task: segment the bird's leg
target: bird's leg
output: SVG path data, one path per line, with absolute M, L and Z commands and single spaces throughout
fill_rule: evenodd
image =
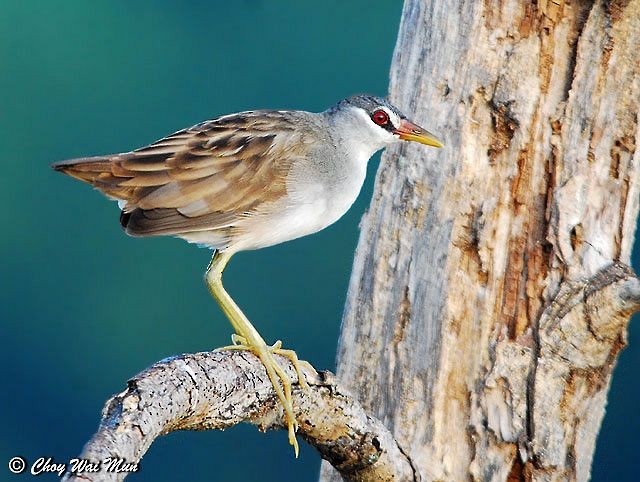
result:
M 296 458 L 298 455 L 299 449 L 295 434 L 297 423 L 294 416 L 291 391 L 292 385 L 289 377 L 275 359 L 272 353 L 277 353 L 280 347 L 275 350 L 267 344 L 223 287 L 222 282 L 222 273 L 231 256 L 225 253 L 216 252 L 213 257 L 206 272 L 205 279 L 209 290 L 231 323 L 237 334 L 231 338 L 234 343 L 229 349 L 246 349 L 258 356 L 263 364 L 276 393 L 284 408 L 288 431 L 289 442 L 294 448 Z M 296 369 L 301 385 L 307 382 L 296 364 Z
M 303 366 L 312 373 L 318 373 L 311 364 L 304 360 L 300 360 L 294 350 L 282 349 L 282 340 L 277 340 L 272 346 L 267 345 L 272 353 L 286 357 L 290 360 L 295 370 L 298 377 L 298 383 L 303 388 L 309 387 L 304 374 L 301 368 Z M 235 332 L 232 336 L 232 345 L 220 348 L 220 350 L 226 349 L 231 350 L 251 350 L 251 347 L 243 336 Z M 214 261 L 218 264 L 218 274 L 211 275 L 220 279 L 220 284 L 222 284 L 221 279 L 222 273 L 230 257 L 229 254 L 226 260 L 222 263 L 218 260 L 216 260 L 214 255 L 208 267 L 207 274 L 213 269 Z M 246 319 L 244 314 L 241 315 Z M 208 278 L 206 283 L 209 283 Z

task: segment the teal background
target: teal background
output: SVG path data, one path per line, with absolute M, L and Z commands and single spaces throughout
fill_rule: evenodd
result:
M 186 126 L 225 113 L 254 108 L 295 108 L 320 111 L 349 94 L 364 92 L 384 95 L 401 9 L 399 1 L 138 1 L 44 2 L 3 0 L 0 5 L 0 199 L 3 210 L 0 292 L 2 389 L 0 396 L 0 480 L 28 480 L 28 475 L 14 476 L 5 468 L 9 458 L 18 454 L 30 460 L 49 455 L 61 463 L 75 456 L 95 429 L 106 397 L 123 389 L 126 379 L 165 356 L 208 349 L 228 343 L 231 329 L 204 287 L 202 277 L 210 252 L 172 238 L 135 239 L 125 236 L 118 225 L 118 208 L 85 185 L 49 170 L 48 163 L 60 159 L 130 150 Z M 363 193 L 352 210 L 333 226 L 313 236 L 267 249 L 237 255 L 226 274 L 226 287 L 268 340 L 282 339 L 317 367 L 333 369 L 339 326 L 357 235 L 357 224 L 369 201 L 378 157 L 374 157 Z M 142 462 L 142 473 L 130 477 L 132 481 L 217 480 L 316 481 L 320 459 L 313 449 L 303 444 L 299 460 L 294 459 L 283 432 L 263 434 L 243 425 L 223 432 L 180 432 L 157 440 Z M 595 459 L 593 480 L 634 480 L 638 470 L 640 421 L 636 409 L 640 404 L 636 374 L 640 365 L 640 334 L 637 322 L 631 325 L 630 347 L 621 354 Z M 39 480 L 56 480 L 51 474 Z

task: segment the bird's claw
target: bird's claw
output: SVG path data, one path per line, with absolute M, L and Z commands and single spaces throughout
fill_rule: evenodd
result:
M 298 384 L 303 388 L 308 388 L 309 386 L 303 371 L 301 367 L 317 376 L 317 372 L 311 364 L 305 360 L 300 360 L 294 350 L 284 349 L 282 347 L 283 342 L 281 340 L 277 340 L 273 345 L 267 345 L 266 348 L 272 354 L 280 355 L 289 359 L 295 370 L 298 380 Z M 219 348 L 215 351 L 232 350 L 236 350 L 255 351 L 247 342 L 243 336 L 236 334 L 232 334 L 231 337 L 232 341 L 232 345 Z

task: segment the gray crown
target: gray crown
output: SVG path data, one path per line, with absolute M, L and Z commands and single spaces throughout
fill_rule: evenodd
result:
M 340 108 L 349 105 L 361 108 L 370 114 L 371 114 L 377 109 L 381 107 L 385 107 L 398 115 L 398 116 L 403 119 L 407 117 L 396 107 L 390 103 L 387 99 L 366 94 L 361 94 L 352 96 L 341 101 L 337 104 L 335 108 Z

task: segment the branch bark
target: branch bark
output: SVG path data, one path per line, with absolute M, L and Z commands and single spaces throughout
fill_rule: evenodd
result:
M 446 140 L 444 149 L 433 153 L 409 144 L 386 150 L 381 161 L 370 211 L 364 217 L 345 310 L 338 360 L 338 379 L 354 393 L 367 410 L 386 424 L 414 461 L 423 480 L 541 481 L 587 480 L 613 367 L 625 340 L 629 316 L 639 305 L 638 280 L 629 268 L 640 197 L 640 0 L 622 1 L 406 0 L 391 72 L 390 100 Z M 339 480 L 325 463 L 320 480 Z
M 202 430 L 223 429 L 242 422 L 252 423 L 261 431 L 285 427 L 282 408 L 260 361 L 252 354 L 239 351 L 224 351 L 183 355 L 158 362 L 129 381 L 127 388 L 106 402 L 98 431 L 85 446 L 80 457 L 100 467 L 101 471 L 66 474 L 64 481 L 121 481 L 128 475 L 128 471 L 107 471 L 107 459 L 124 459 L 125 464 L 137 464 L 157 437 L 178 430 Z M 296 385 L 293 393 L 294 407 L 299 425 L 298 435 L 315 447 L 336 469 L 346 481 L 413 480 L 414 474 L 411 464 L 386 428 L 377 420 L 368 416 L 357 402 L 335 382 L 333 375 L 328 372 L 313 373 L 304 371 L 311 389 L 302 389 Z M 297 379 L 295 371 L 287 359 L 279 357 L 293 381 Z M 132 466 L 122 465 L 122 469 Z

